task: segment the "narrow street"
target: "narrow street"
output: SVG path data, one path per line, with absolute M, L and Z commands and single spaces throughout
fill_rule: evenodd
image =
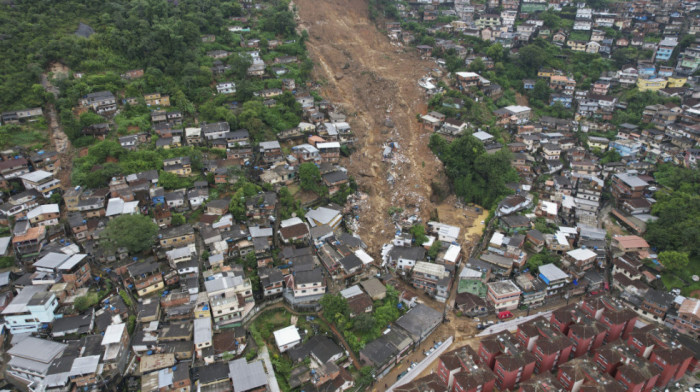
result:
M 49 135 L 53 149 L 59 153 L 59 168 L 56 174 L 64 189 L 71 187 L 70 177 L 72 170 L 74 156 L 71 143 L 60 124 L 54 103 L 49 103 L 45 106 L 47 119 L 49 130 Z M 41 74 L 41 84 L 47 92 L 53 94 L 54 98 L 59 98 L 60 90 L 51 83 L 49 76 L 51 75 L 63 74 L 67 75 L 69 69 L 61 64 L 53 63 L 49 71 Z

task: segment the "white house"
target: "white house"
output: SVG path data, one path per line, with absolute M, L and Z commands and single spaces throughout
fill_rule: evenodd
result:
M 273 332 L 275 339 L 278 348 L 281 353 L 286 351 L 291 348 L 296 346 L 301 342 L 301 338 L 296 327 L 297 326 L 292 325 L 279 330 Z
M 236 93 L 236 86 L 234 82 L 221 82 L 223 83 L 218 83 L 216 86 L 217 92 L 220 94 L 231 94 Z

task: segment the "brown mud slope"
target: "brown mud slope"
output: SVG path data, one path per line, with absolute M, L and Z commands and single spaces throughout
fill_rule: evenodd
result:
M 421 60 L 413 49 L 394 46 L 368 17 L 368 5 L 366 0 L 293 0 L 297 9 L 300 28 L 309 32 L 308 50 L 315 65 L 315 77 L 321 83 L 320 93 L 342 109 L 358 138 L 357 150 L 345 164 L 358 183 L 361 190 L 370 194 L 369 201 L 360 211 L 359 232 L 375 254 L 379 251 L 380 245 L 393 237 L 394 227 L 388 215 L 389 207 L 402 207 L 408 215 L 417 214 L 426 221 L 434 207 L 430 201 L 432 181 L 443 177 L 441 164 L 428 148 L 430 132 L 422 130 L 417 121 L 416 114 L 425 114 L 427 98 L 416 82 L 436 66 L 433 62 Z M 389 140 L 397 141 L 400 147 L 392 162 L 382 162 L 382 147 Z M 390 173 L 396 180 L 395 185 L 390 185 L 387 178 Z M 390 128 L 385 125 L 388 116 L 395 125 Z

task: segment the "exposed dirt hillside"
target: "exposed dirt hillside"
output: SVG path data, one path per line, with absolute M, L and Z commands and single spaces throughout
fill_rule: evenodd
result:
M 309 33 L 308 49 L 315 64 L 316 79 L 321 82 L 321 94 L 341 106 L 358 138 L 358 150 L 346 163 L 362 190 L 370 194 L 367 204 L 360 213 L 359 231 L 374 253 L 378 252 L 379 245 L 393 237 L 394 229 L 388 215 L 389 207 L 402 207 L 408 214 L 418 214 L 426 221 L 434 207 L 430 201 L 432 180 L 443 182 L 441 164 L 427 147 L 430 132 L 421 130 L 416 115 L 425 113 L 427 100 L 417 81 L 435 67 L 434 63 L 420 58 L 412 48 L 395 47 L 368 17 L 368 5 L 366 0 L 294 0 L 297 7 L 300 27 Z M 392 162 L 382 162 L 382 146 L 390 140 L 397 141 L 400 147 Z M 390 173 L 396 180 L 393 186 L 386 180 Z M 387 116 L 394 123 L 392 128 L 386 126 Z

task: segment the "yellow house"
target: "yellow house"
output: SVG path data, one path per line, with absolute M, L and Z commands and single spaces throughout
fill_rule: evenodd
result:
M 601 151 L 605 151 L 608 149 L 609 143 L 609 139 L 601 137 L 597 137 L 591 136 L 592 137 L 588 137 L 587 143 L 588 143 L 589 148 L 594 149 L 592 148 L 597 148 L 601 150 Z
M 687 79 L 688 78 L 675 76 L 676 77 L 669 77 L 667 80 L 667 87 L 670 88 L 677 88 L 681 87 L 685 85 L 687 81 Z
M 639 78 L 637 81 L 637 86 L 640 91 L 657 91 L 661 89 L 666 88 L 668 83 L 665 79 L 661 78 L 657 78 L 645 79 Z
M 568 40 L 567 42 L 567 46 L 573 51 L 582 51 L 580 52 L 586 51 L 587 47 L 587 42 L 583 41 Z
M 159 237 L 159 242 L 161 247 L 166 249 L 186 246 L 195 242 L 194 231 L 191 225 L 186 224 L 184 225 L 172 227 L 162 231 Z
M 538 74 L 537 76 L 541 78 L 545 78 L 550 79 L 551 77 L 555 75 L 555 71 L 551 68 L 541 68 L 538 70 Z
M 139 280 L 135 282 L 135 286 L 137 293 L 139 297 L 143 297 L 164 288 L 164 283 L 161 275 L 153 275 L 146 278 Z
M 150 94 L 145 94 L 144 99 L 147 106 L 170 106 L 169 95 L 162 95 L 159 93 L 152 93 Z

